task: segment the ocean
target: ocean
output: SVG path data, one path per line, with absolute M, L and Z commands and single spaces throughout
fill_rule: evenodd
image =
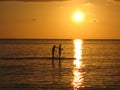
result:
M 0 39 L 0 90 L 120 90 L 120 40 L 101 40 L 93 39 L 83 40 L 75 39 L 77 40 L 69 39 Z M 56 45 L 55 52 L 54 66 L 52 63 L 52 49 L 53 45 Z M 61 62 L 59 66 L 59 58 L 58 48 L 61 43 L 62 47 L 62 51 L 61 58 L 60 57 Z

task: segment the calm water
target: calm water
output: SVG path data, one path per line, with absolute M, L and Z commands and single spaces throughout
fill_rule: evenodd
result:
M 71 40 L 0 40 L 0 90 L 120 90 L 120 40 L 75 40 L 77 41 Z M 62 44 L 63 49 L 62 54 L 62 61 L 61 66 L 58 66 L 58 61 L 56 58 L 54 66 L 51 65 L 51 49 L 54 44 L 58 46 L 60 44 Z M 55 56 L 58 57 L 57 52 L 57 48 Z

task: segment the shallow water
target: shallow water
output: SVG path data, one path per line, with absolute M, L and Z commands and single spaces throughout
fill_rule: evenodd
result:
M 84 90 L 98 90 L 98 88 L 101 90 L 107 89 L 106 90 L 112 89 L 119 90 L 120 83 L 120 71 L 119 66 L 120 68 L 120 63 L 111 61 L 104 61 L 104 64 L 99 61 L 94 62 L 94 63 L 90 61 L 85 62 L 83 61 L 84 66 L 81 68 L 76 70 L 81 73 L 80 74 L 81 78 L 77 77 L 74 77 L 74 75 L 73 73 L 75 70 L 73 63 L 73 60 L 64 60 L 62 63 L 61 67 L 58 66 L 58 61 L 55 61 L 55 63 L 54 68 L 51 64 L 51 61 L 49 60 L 7 60 L 7 62 L 3 61 L 5 60 L 0 60 L 0 88 L 3 90 L 3 89 L 10 90 L 17 89 L 15 90 L 23 89 L 36 90 L 36 89 L 41 90 L 57 90 L 55 89 L 62 90 L 77 90 L 75 89 L 74 88 L 74 84 L 73 86 L 74 78 L 79 78 L 78 79 L 78 83 L 77 81 L 78 87 Z M 83 79 L 80 82 L 79 80 Z M 81 83 L 83 84 L 80 84 Z
M 74 43 L 70 40 L 66 41 L 54 41 L 51 43 L 47 41 L 43 43 L 43 41 L 39 44 L 29 42 L 29 44 L 19 42 L 18 44 L 9 42 L 5 43 L 5 42 L 0 44 L 0 75 L 0 90 L 120 90 L 120 41 L 85 41 L 77 46 L 79 50 L 80 51 L 75 52 L 75 47 Z M 61 42 L 64 48 L 63 53 L 62 52 L 64 59 L 63 58 L 61 62 L 62 62 L 60 67 L 58 64 L 58 60 L 55 60 L 55 64 L 53 66 L 51 63 L 51 59 L 46 59 L 51 56 L 51 49 L 52 45 L 57 44 L 58 46 Z M 30 57 L 28 58 L 26 60 L 26 57 Z

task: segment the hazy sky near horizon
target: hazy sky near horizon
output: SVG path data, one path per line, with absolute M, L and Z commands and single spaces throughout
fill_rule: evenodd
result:
M 120 39 L 120 0 L 0 0 L 0 38 L 73 38 L 92 39 Z M 84 14 L 84 18 L 82 22 L 74 22 L 73 20 L 73 16 L 76 11 L 80 11 Z

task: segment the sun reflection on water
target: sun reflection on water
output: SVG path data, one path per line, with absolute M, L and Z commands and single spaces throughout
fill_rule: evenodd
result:
M 83 68 L 82 61 L 82 42 L 83 44 L 82 40 L 78 39 L 75 39 L 74 42 L 74 56 L 75 60 L 73 62 L 74 66 L 73 73 L 74 77 L 72 83 L 72 84 L 74 88 L 74 90 L 76 90 L 81 87 L 83 87 L 83 72 L 81 70 L 82 66 Z

